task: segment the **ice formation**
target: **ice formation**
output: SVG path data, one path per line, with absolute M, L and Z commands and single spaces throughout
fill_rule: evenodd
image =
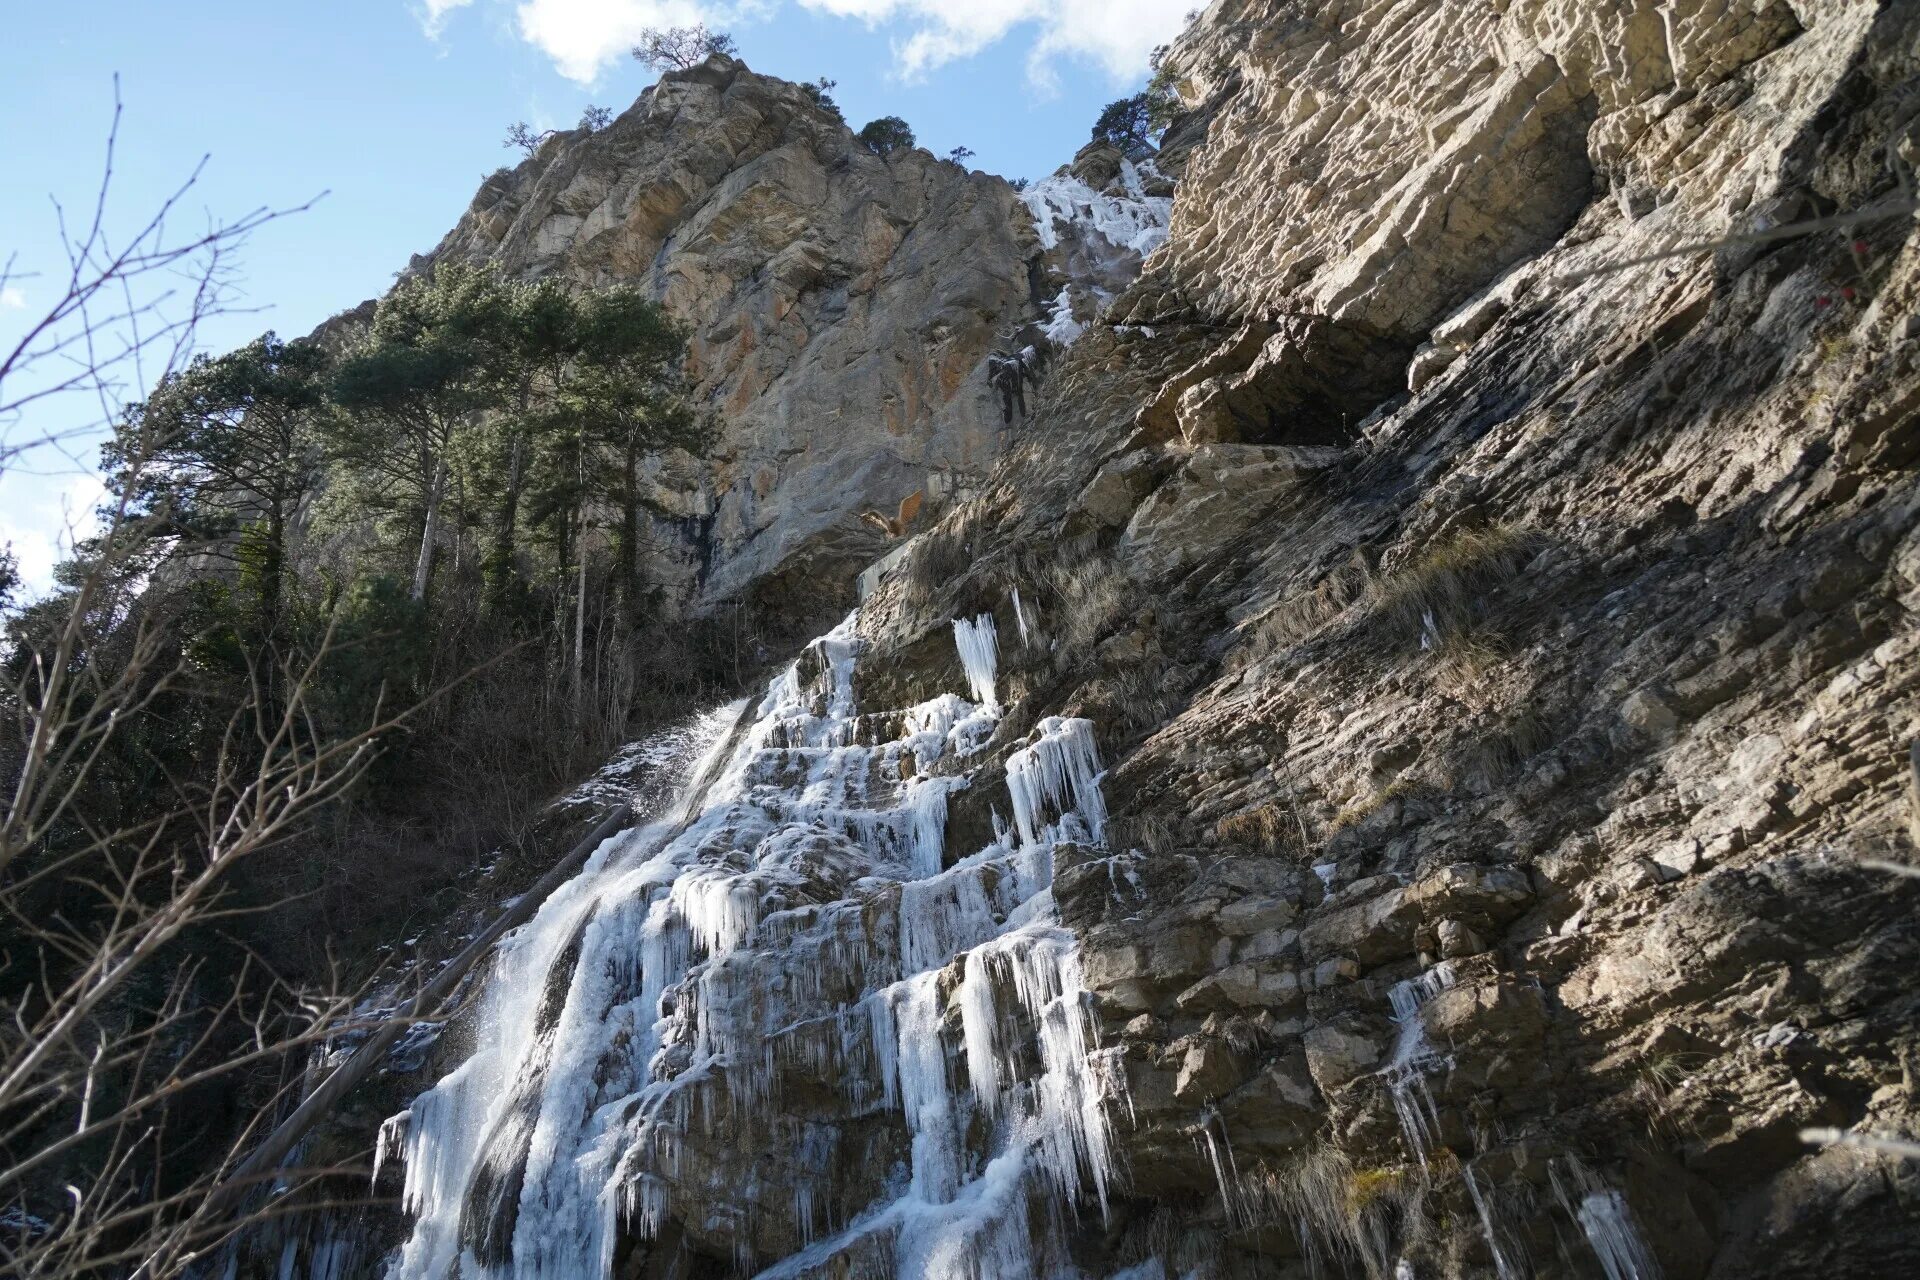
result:
M 1415 1161 L 1424 1167 L 1439 1121 L 1426 1080 L 1428 1074 L 1444 1062 L 1427 1037 L 1421 1011 L 1430 1000 L 1453 985 L 1454 973 L 1450 964 L 1443 962 L 1413 978 L 1396 983 L 1388 993 L 1398 1030 L 1393 1055 L 1382 1072 L 1388 1084 L 1405 1140 Z
M 652 1237 L 672 1220 L 692 1149 L 778 1149 L 779 1159 L 729 1166 L 723 1204 L 748 1215 L 732 1234 L 738 1265 L 775 1277 L 846 1265 L 935 1280 L 1050 1274 L 1064 1261 L 1063 1225 L 1080 1212 L 1103 1213 L 1115 1181 L 1107 1111 L 1117 1086 L 1102 1065 L 1074 937 L 1057 924 L 1050 891 L 1053 841 L 1097 837 L 1106 819 L 1090 724 L 1049 719 L 1007 768 L 1016 827 L 979 850 L 945 848 L 948 798 L 970 784 L 959 766 L 996 725 L 994 626 L 984 617 L 954 627 L 975 703 L 948 695 L 892 716 L 860 715 L 853 696 L 854 619 L 822 638 L 759 699 L 708 716 L 686 753 L 680 797 L 648 823 L 612 838 L 499 949 L 480 1007 L 471 1056 L 381 1130 L 381 1158 L 403 1157 L 412 1234 L 389 1261 L 394 1278 L 607 1276 L 623 1236 Z M 827 1189 L 849 1116 L 891 1115 L 910 1156 L 870 1204 L 831 1203 Z M 798 1232 L 787 1249 L 755 1244 L 753 1216 L 763 1207 Z M 839 1112 L 782 1105 L 791 1088 L 826 1089 L 845 1100 Z
M 992 614 L 981 614 L 975 620 L 957 619 L 953 622 L 956 647 L 974 699 L 982 706 L 998 707 L 996 687 L 998 653 L 996 629 Z
M 1131 161 L 1121 162 L 1121 194 L 1106 194 L 1064 171 L 1031 183 L 1021 195 L 1034 219 L 1043 249 L 1052 250 L 1062 242 L 1062 225 L 1087 229 L 1115 247 L 1146 257 L 1166 241 L 1173 202 L 1171 197 L 1147 196 L 1140 166 Z
M 1065 285 L 1052 301 L 1044 327 L 1049 339 L 1060 345 L 1071 345 L 1088 327 L 1076 315 L 1082 301 L 1090 296 L 1092 311 L 1102 310 L 1112 297 L 1099 280 L 1117 288 L 1132 272 L 1115 270 L 1121 264 L 1135 265 L 1167 240 L 1173 199 L 1146 194 L 1143 171 L 1152 176 L 1151 162 L 1122 161 L 1119 192 L 1098 191 L 1065 170 L 1031 184 L 1021 195 L 1033 217 L 1043 249 L 1052 253 L 1065 244 L 1084 257 L 1069 274 L 1076 282 Z
M 1608 1280 L 1660 1280 L 1661 1270 L 1641 1235 L 1624 1195 L 1606 1183 L 1579 1159 L 1571 1156 L 1556 1160 L 1550 1168 L 1552 1187 L 1562 1207 L 1578 1223 Z
M 1501 1243 L 1501 1234 L 1498 1229 L 1486 1194 L 1471 1163 L 1462 1166 L 1462 1174 L 1492 1258 L 1498 1280 L 1520 1280 L 1520 1271 L 1509 1259 Z

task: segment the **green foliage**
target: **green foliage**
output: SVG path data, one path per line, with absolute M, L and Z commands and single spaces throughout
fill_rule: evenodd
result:
M 510 124 L 502 147 L 522 149 L 528 157 L 533 156 L 544 142 L 556 133 L 552 130 L 537 131 L 524 121 Z
M 1092 140 L 1112 143 L 1130 156 L 1138 156 L 1151 152 L 1156 132 L 1153 125 L 1153 104 L 1149 94 L 1145 92 L 1108 103 L 1097 118 L 1092 130 Z
M 221 357 L 198 356 L 182 374 L 165 379 L 146 403 L 127 415 L 104 451 L 107 470 L 138 489 L 128 495 L 152 529 L 177 535 L 212 555 L 230 556 L 229 535 L 246 528 L 245 588 L 250 597 L 249 633 L 258 636 L 274 632 L 281 610 L 289 523 L 318 480 L 321 464 L 319 423 L 324 413 L 331 360 L 325 349 L 308 342 L 284 342 L 271 332 Z
M 804 82 L 799 85 L 800 89 L 810 98 L 814 105 L 829 114 L 837 121 L 844 123 L 844 116 L 831 93 L 838 86 L 836 81 L 823 76 L 812 82 Z
M 589 104 L 583 111 L 578 127 L 589 132 L 599 132 L 610 125 L 614 116 L 612 108 Z
M 408 705 L 426 691 L 432 628 L 426 605 L 410 598 L 404 581 L 392 575 L 376 575 L 354 580 L 341 595 L 333 615 L 333 642 L 319 683 L 336 724 L 344 725 L 371 723 L 378 709 Z
M 916 143 L 914 132 L 904 119 L 897 116 L 885 116 L 869 122 L 856 135 L 858 141 L 876 156 L 887 157 L 898 151 L 913 148 Z
M 956 146 L 949 151 L 946 158 L 949 162 L 963 166 L 966 161 L 974 157 L 976 153 L 970 148 L 963 146 Z

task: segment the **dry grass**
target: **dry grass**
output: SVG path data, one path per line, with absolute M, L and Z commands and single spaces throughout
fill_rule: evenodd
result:
M 963 574 L 970 566 L 968 531 L 960 521 L 950 519 L 941 523 L 915 540 L 901 569 L 903 602 L 909 610 L 919 612 L 928 609 L 939 594 Z
M 1484 627 L 1492 615 L 1492 596 L 1517 579 L 1542 548 L 1540 538 L 1506 525 L 1462 531 L 1430 546 L 1404 568 L 1376 579 L 1362 601 L 1368 630 L 1393 647 L 1431 651 L 1444 658 L 1473 660 L 1489 646 Z
M 1303 855 L 1308 849 L 1309 842 L 1303 820 L 1296 809 L 1268 803 L 1221 819 L 1215 824 L 1214 833 L 1219 841 L 1260 856 L 1274 857 Z
M 1373 584 L 1373 576 L 1364 556 L 1357 551 L 1347 562 L 1323 578 L 1310 589 L 1275 605 L 1253 625 L 1251 642 L 1257 655 L 1262 656 L 1293 646 L 1316 635 L 1343 615 Z
M 1111 816 L 1105 831 L 1107 846 L 1116 851 L 1137 850 L 1150 856 L 1162 856 L 1175 850 L 1179 844 L 1179 835 L 1176 827 L 1158 813 L 1130 813 Z
M 1438 790 L 1430 783 L 1416 777 L 1402 777 L 1384 789 L 1371 795 L 1356 799 L 1337 812 L 1329 827 L 1327 835 L 1331 836 L 1356 826 L 1393 801 L 1437 794 Z
M 1429 653 L 1444 667 L 1466 676 L 1483 669 L 1499 656 L 1498 628 L 1490 627 L 1494 595 L 1519 577 L 1543 545 L 1538 536 L 1506 526 L 1458 531 L 1424 549 L 1406 565 L 1387 574 L 1374 574 L 1359 551 L 1307 591 L 1274 605 L 1252 628 L 1250 643 L 1255 656 L 1262 657 L 1324 635 L 1345 619 L 1352 637 L 1394 650 Z
M 1304 1247 L 1323 1248 L 1336 1258 L 1358 1262 L 1369 1276 L 1392 1276 L 1395 1253 L 1430 1233 L 1425 1204 L 1429 1180 L 1400 1169 L 1356 1169 L 1344 1153 L 1327 1141 L 1307 1147 L 1282 1167 L 1257 1173 L 1247 1191 L 1249 1205 L 1257 1204 L 1263 1216 L 1297 1225 Z
M 1508 783 L 1527 762 L 1551 745 L 1555 738 L 1552 724 L 1544 714 L 1532 709 L 1523 709 L 1496 729 L 1479 737 L 1467 747 L 1453 772 L 1455 781 L 1468 787 L 1491 791 Z
M 1029 633 L 1027 646 L 1003 646 L 1007 659 L 1021 661 L 1049 653 L 1055 670 L 1065 671 L 1083 662 L 1098 643 L 1109 636 L 1132 606 L 1130 580 L 1111 554 L 1089 539 L 1078 539 L 1023 553 L 1004 571 L 1008 590 L 1018 590 Z

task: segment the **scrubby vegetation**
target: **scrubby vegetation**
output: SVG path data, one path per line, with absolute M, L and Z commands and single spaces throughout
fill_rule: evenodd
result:
M 917 144 L 914 132 L 905 120 L 897 116 L 885 116 L 869 122 L 856 134 L 857 140 L 872 153 L 884 158 L 898 151 L 911 149 Z
M 689 26 L 643 29 L 639 43 L 630 51 L 633 57 L 651 70 L 658 72 L 692 69 L 713 55 L 733 56 L 738 52 L 734 39 L 726 33 L 711 31 L 702 23 Z
M 646 568 L 642 467 L 662 451 L 702 449 L 710 430 L 683 385 L 684 330 L 638 291 L 510 282 L 491 269 L 444 262 L 404 280 L 366 317 L 345 317 L 309 341 L 266 334 L 233 352 L 181 362 L 117 414 L 104 453 L 106 492 L 95 535 L 79 544 L 51 594 L 9 612 L 0 664 L 0 777 L 8 800 L 0 813 L 0 960 L 37 979 L 22 990 L 0 1049 L 1 1196 L 50 1222 L 23 1274 L 77 1274 L 124 1250 L 189 1252 L 221 1224 L 197 1219 L 205 1185 L 321 1037 L 335 1033 L 413 914 L 442 919 L 479 868 L 531 852 L 546 804 L 641 728 L 704 702 L 733 659 L 722 638 L 665 618 Z M 114 1233 L 99 1227 L 131 1202 L 142 1210 Z M 15 588 L 11 560 L 0 566 L 0 597 Z M 76 1208 L 63 1183 L 86 1187 Z

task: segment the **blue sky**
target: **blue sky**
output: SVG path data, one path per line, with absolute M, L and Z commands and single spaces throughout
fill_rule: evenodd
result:
M 588 103 L 626 109 L 652 76 L 623 54 L 642 27 L 702 20 L 731 32 L 753 68 L 799 80 L 826 75 L 853 125 L 887 113 L 906 117 L 928 148 L 972 147 L 975 166 L 1012 177 L 1050 173 L 1081 145 L 1101 104 L 1139 86 L 1149 49 L 1174 34 L 1193 0 L 754 0 L 726 5 L 699 0 L 335 0 L 315 6 L 233 0 L 70 0 L 9 6 L 6 52 L 0 54 L 0 126 L 7 140 L 7 183 L 0 187 L 0 260 L 17 253 L 17 270 L 45 272 L 59 261 L 51 195 L 73 207 L 88 203 L 97 185 L 116 72 L 126 110 L 110 221 L 124 227 L 151 210 L 207 155 L 210 162 L 187 207 L 227 219 L 260 207 L 292 207 L 327 192 L 312 209 L 259 231 L 243 258 L 246 315 L 223 316 L 205 331 L 204 345 L 225 350 L 270 327 L 294 335 L 384 289 L 412 254 L 431 248 L 465 208 L 483 175 L 513 158 L 501 145 L 507 124 L 523 118 L 541 128 L 572 125 Z M 0 542 L 12 542 L 31 583 L 43 583 L 69 512 L 83 513 L 98 489 L 71 461 L 42 453 L 0 476 Z M 51 282 L 29 277 L 0 292 L 0 344 L 50 300 Z M 14 438 L 85 420 L 72 404 L 11 427 Z

